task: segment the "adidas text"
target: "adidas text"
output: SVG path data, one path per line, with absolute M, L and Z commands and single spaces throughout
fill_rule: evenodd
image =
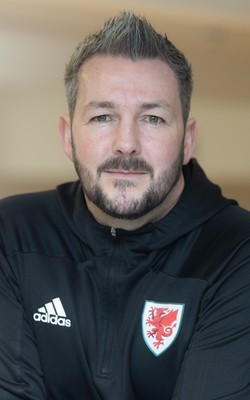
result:
M 52 315 L 45 313 L 34 313 L 33 318 L 36 322 L 51 323 L 49 324 L 56 325 L 66 327 L 70 327 L 71 325 L 71 320 L 63 317 L 59 317 L 58 315 Z

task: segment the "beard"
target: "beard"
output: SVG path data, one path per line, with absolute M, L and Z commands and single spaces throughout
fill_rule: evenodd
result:
M 169 167 L 162 171 L 158 178 L 154 178 L 154 170 L 145 160 L 139 157 L 133 156 L 128 157 L 124 156 L 120 156 L 112 157 L 100 165 L 97 170 L 96 179 L 85 165 L 78 159 L 73 140 L 72 141 L 72 147 L 74 167 L 82 185 L 85 196 L 102 211 L 112 217 L 117 219 L 130 220 L 134 220 L 144 216 L 163 203 L 177 183 L 182 173 L 183 160 L 184 156 L 184 147 L 183 142 L 176 158 Z M 134 182 L 128 180 L 118 179 L 113 179 L 113 187 L 118 189 L 120 195 L 118 200 L 111 200 L 98 182 L 102 172 L 109 169 L 115 170 L 138 171 L 148 174 L 150 179 L 149 186 L 142 195 L 140 199 L 128 199 L 128 192 L 136 186 Z

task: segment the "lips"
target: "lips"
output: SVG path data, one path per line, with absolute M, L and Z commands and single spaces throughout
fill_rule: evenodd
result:
M 107 160 L 102 164 L 101 164 L 97 170 L 98 177 L 103 173 L 107 173 L 115 175 L 120 175 L 124 177 L 133 176 L 139 176 L 144 174 L 148 174 L 153 178 L 153 169 L 144 159 L 136 157 L 137 158 L 131 157 L 126 157 L 120 156 L 122 157 L 113 157 Z
M 108 171 L 104 171 L 104 172 L 109 174 L 115 177 L 119 177 L 128 178 L 138 177 L 149 173 L 143 171 L 129 170 L 106 170 Z

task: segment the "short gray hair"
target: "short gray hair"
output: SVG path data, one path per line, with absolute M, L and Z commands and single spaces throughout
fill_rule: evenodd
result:
M 147 20 L 130 12 L 123 12 L 115 17 L 107 20 L 101 30 L 95 33 L 89 35 L 78 45 L 69 62 L 66 66 L 65 77 L 65 86 L 70 118 L 72 121 L 78 94 L 78 80 L 79 72 L 82 66 L 87 59 L 96 54 L 105 55 L 122 56 L 135 61 L 145 59 L 160 59 L 166 63 L 174 72 L 178 82 L 183 118 L 185 124 L 189 115 L 193 83 L 191 66 L 182 52 L 176 48 L 166 35 L 158 34 Z

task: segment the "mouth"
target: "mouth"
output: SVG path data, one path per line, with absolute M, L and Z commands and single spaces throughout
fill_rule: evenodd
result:
M 142 176 L 147 174 L 146 172 L 133 170 L 105 170 L 107 171 L 103 171 L 108 174 L 114 178 L 119 179 L 134 179 Z
M 97 175 L 100 177 L 103 173 L 115 179 L 124 179 L 124 180 L 140 178 L 141 177 L 147 175 L 152 179 L 154 174 L 153 168 L 143 159 L 139 158 L 129 157 L 119 156 L 121 157 L 112 158 L 108 159 L 100 165 L 97 169 Z

